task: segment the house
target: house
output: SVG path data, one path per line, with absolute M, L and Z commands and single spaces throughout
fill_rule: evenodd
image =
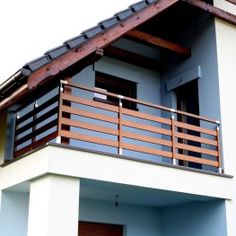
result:
M 236 99 L 235 84 L 236 72 L 234 63 L 236 52 L 236 8 L 234 1 L 172 0 L 144 0 L 89 29 L 58 47 L 48 51 L 41 57 L 26 64 L 0 86 L 0 236 L 108 236 L 144 236 L 212 236 L 236 236 L 236 203 L 236 167 L 234 135 L 236 131 L 235 122 L 236 112 L 233 104 Z

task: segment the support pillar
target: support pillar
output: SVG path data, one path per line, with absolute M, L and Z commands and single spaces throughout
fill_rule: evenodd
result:
M 53 175 L 49 175 L 36 180 L 31 183 L 30 190 L 29 212 L 28 229 L 28 236 L 78 236 L 79 203 L 79 193 L 80 183 L 79 179 L 69 177 Z

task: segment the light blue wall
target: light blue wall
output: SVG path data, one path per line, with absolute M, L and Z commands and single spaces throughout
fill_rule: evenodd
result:
M 227 236 L 226 229 L 226 225 L 225 204 L 223 200 L 208 201 L 202 202 L 195 202 L 184 204 L 159 208 L 154 206 L 149 206 L 129 204 L 120 202 L 118 207 L 116 207 L 114 202 L 98 200 L 95 200 L 80 198 L 79 215 L 79 220 L 84 221 L 102 223 L 124 225 L 124 236 L 141 236 L 145 235 L 152 236 L 212 236 Z M 0 235 L 7 236 L 27 236 L 28 207 L 29 197 L 28 193 L 11 192 L 3 192 L 1 201 L 0 222 Z
M 193 203 L 163 208 L 161 214 L 162 216 L 163 236 L 227 236 L 226 228 L 226 224 L 225 205 L 223 199 L 222 201 L 200 202 Z
M 27 234 L 28 211 L 29 195 L 25 193 L 11 192 L 3 191 L 2 194 L 1 202 L 0 207 L 0 235 L 3 236 L 26 236 Z
M 217 53 L 216 49 L 215 26 L 214 19 L 207 14 L 202 13 L 202 15 L 197 18 L 193 19 L 188 23 L 188 27 L 185 27 L 182 34 L 177 39 L 180 43 L 191 49 L 191 57 L 186 59 L 179 59 L 173 58 L 174 63 L 171 63 L 165 70 L 162 75 L 161 85 L 162 99 L 162 104 L 165 106 L 176 108 L 176 96 L 174 90 L 167 91 L 167 87 L 168 81 L 172 83 L 174 79 L 178 80 L 180 78 L 187 82 L 192 79 L 185 76 L 187 75 L 191 75 L 190 71 L 196 70 L 200 65 L 201 71 L 201 77 L 197 79 L 198 83 L 199 111 L 199 116 L 208 117 L 216 120 L 220 120 L 220 108 L 219 91 L 218 76 Z M 201 126 L 213 129 L 216 129 L 216 124 L 201 121 Z M 206 165 L 203 165 L 203 169 L 216 171 L 216 168 L 210 167 Z M 210 159 L 213 157 L 206 156 L 205 159 Z M 181 81 L 179 85 L 182 85 Z M 203 133 L 201 136 L 204 137 Z M 202 145 L 203 149 L 204 145 Z
M 121 202 L 117 208 L 113 202 L 109 202 L 94 200 L 80 199 L 80 206 L 79 219 L 82 221 L 87 221 L 92 222 L 113 224 L 124 225 L 125 232 L 124 236 L 162 236 L 161 230 L 160 219 L 160 212 L 158 208 L 141 206 L 122 203 Z
M 217 58 L 216 47 L 215 28 L 214 19 L 208 15 L 202 14 L 202 16 L 197 19 L 191 19 L 192 22 L 190 23 L 189 28 L 185 28 L 183 33 L 178 40 L 185 46 L 190 48 L 192 53 L 190 58 L 179 60 L 167 67 L 162 75 L 162 103 L 167 106 L 174 107 L 176 106 L 174 93 L 170 92 L 167 92 L 166 87 L 167 80 L 171 80 L 171 79 L 188 71 L 200 65 L 202 77 L 198 79 L 199 93 L 199 101 L 200 115 L 210 117 L 216 119 L 220 119 L 220 107 L 219 94 L 218 73 Z
M 73 77 L 73 82 L 82 84 L 91 87 L 95 87 L 95 71 L 102 72 L 108 74 L 137 83 L 137 99 L 156 104 L 161 104 L 160 81 L 160 77 L 159 73 L 133 65 L 117 60 L 105 57 L 104 57 L 92 66 L 87 67 L 77 75 Z M 71 144 L 77 146 L 108 152 L 116 154 L 118 153 L 117 148 L 108 147 L 94 144 L 89 144 L 84 142 L 72 141 Z M 132 152 L 127 150 L 123 150 L 123 155 L 130 156 L 137 158 L 144 159 L 151 159 L 156 161 L 160 161 L 162 159 L 159 157 L 150 155 L 138 152 Z M 138 105 L 138 111 L 158 116 L 162 113 L 158 110 L 144 106 Z M 118 138 L 115 136 L 111 136 L 103 134 L 95 133 L 90 131 L 77 129 L 78 132 L 82 132 L 84 134 L 99 137 L 115 140 Z M 73 94 L 85 97 L 92 100 L 93 98 L 93 93 L 90 93 L 79 90 L 73 89 Z M 143 143 L 130 139 L 128 142 L 132 144 L 161 149 L 159 145 L 156 145 L 147 143 Z M 92 112 L 99 112 L 110 116 L 117 117 L 117 113 L 108 112 L 103 110 L 102 112 L 93 108 L 83 107 Z M 150 135 L 154 137 L 160 137 L 160 135 L 153 133 L 147 134 L 143 131 L 131 128 L 125 128 L 126 131 L 138 132 L 139 134 Z M 117 129 L 117 125 L 105 123 L 97 120 L 93 120 L 91 124 L 97 124 L 105 126 L 110 128 Z M 140 119 L 136 119 L 136 122 L 148 124 L 146 120 Z M 80 118 L 80 120 L 90 122 L 92 121 L 84 118 Z M 125 119 L 131 120 L 135 121 L 135 118 L 125 117 Z M 78 119 L 78 117 L 73 116 L 72 119 Z M 74 128 L 71 130 L 76 131 L 76 129 Z
M 190 48 L 192 53 L 191 57 L 187 58 L 182 58 L 169 54 L 172 60 L 161 74 L 156 72 L 139 67 L 134 65 L 110 58 L 104 57 L 93 65 L 86 68 L 73 78 L 74 82 L 78 82 L 94 88 L 95 80 L 95 71 L 106 73 L 118 77 L 132 81 L 137 82 L 137 98 L 151 103 L 163 105 L 169 107 L 176 108 L 176 99 L 175 92 L 167 89 L 168 80 L 173 82 L 171 83 L 177 84 L 173 80 L 185 76 L 184 80 L 188 81 L 192 79 L 187 77 L 196 76 L 193 72 L 201 68 L 201 76 L 198 80 L 199 94 L 199 105 L 200 115 L 220 120 L 220 107 L 218 81 L 217 60 L 215 34 L 215 26 L 213 18 L 206 14 L 202 13 L 199 17 L 193 19 L 183 28 L 183 32 L 176 36 L 176 41 L 185 46 Z M 128 45 L 128 49 L 132 51 L 136 48 L 138 52 L 146 55 L 150 54 L 150 57 L 162 59 L 158 51 L 153 49 L 152 54 L 150 51 L 151 49 L 123 39 L 115 43 L 116 46 L 124 48 Z M 133 152 L 124 150 L 122 154 L 138 158 L 159 161 L 171 162 L 171 159 L 148 155 L 138 152 Z M 117 153 L 117 148 L 110 148 L 92 144 L 82 143 L 83 147 L 115 153 Z M 143 106 L 138 106 L 139 111 L 158 116 L 162 115 L 170 118 L 170 113 L 166 114 L 166 112 L 161 113 L 159 110 L 150 109 Z M 157 145 L 149 144 L 144 144 L 138 141 L 129 140 L 129 143 L 156 149 L 162 149 L 170 152 L 170 147 L 161 147 Z M 82 131 L 86 134 L 116 140 L 116 137 L 112 137 L 107 135 L 95 134 L 89 131 Z M 134 131 L 144 135 L 160 138 L 158 134 L 144 132 L 126 128 L 129 131 Z M 210 125 L 203 122 L 200 124 L 207 127 L 216 128 L 214 123 Z M 86 93 L 87 98 L 93 99 L 93 93 Z M 111 124 L 106 124 L 107 127 L 116 128 L 116 126 Z M 140 119 L 136 122 L 141 122 L 147 125 L 146 121 Z M 101 124 L 99 120 L 92 123 Z M 80 95 L 85 95 L 85 93 L 80 91 Z M 209 166 L 204 166 L 204 169 L 209 169 Z M 112 115 L 111 113 L 107 112 L 108 115 Z M 133 122 L 136 119 L 132 118 Z
M 103 201 L 99 200 L 91 200 L 82 198 L 80 201 L 80 206 L 79 219 L 83 221 L 123 225 L 125 230 L 124 236 L 141 236 L 145 235 L 150 236 L 227 236 L 226 229 L 226 224 L 225 205 L 223 200 L 208 201 L 202 202 L 195 202 L 159 208 L 153 206 L 131 205 L 133 204 L 120 203 L 118 207 L 115 206 L 114 202 Z

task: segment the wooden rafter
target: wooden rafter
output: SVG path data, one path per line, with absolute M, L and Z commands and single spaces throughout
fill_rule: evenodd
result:
M 96 50 L 96 48 L 103 48 L 110 44 L 119 38 L 127 32 L 155 16 L 171 6 L 180 1 L 178 0 L 160 0 L 155 2 L 144 9 L 140 12 L 134 14 L 126 20 L 106 31 L 94 37 L 89 40 L 82 46 L 74 49 L 65 54 L 58 58 L 57 58 L 46 65 L 42 67 L 30 75 L 28 79 L 28 87 L 31 89 L 35 88 L 39 84 L 46 80 L 50 79 L 58 74 L 62 71 L 71 66 L 83 58 L 84 58 Z
M 233 14 L 216 7 L 203 1 L 199 0 L 183 0 L 183 1 L 188 3 L 194 6 L 202 9 L 210 13 L 216 17 L 226 21 L 230 23 L 236 24 L 236 15 Z
M 135 53 L 122 49 L 112 46 L 107 46 L 104 51 L 104 55 L 110 57 L 123 61 L 129 63 L 139 66 L 149 69 L 156 70 L 154 71 L 159 71 L 160 69 L 160 62 L 157 60 L 152 59 L 142 55 Z
M 174 43 L 169 41 L 152 35 L 138 30 L 132 30 L 126 33 L 126 34 L 129 38 L 142 42 L 149 44 L 153 46 L 161 47 L 162 48 L 167 49 L 174 52 L 184 56 L 190 56 L 191 54 L 191 50 L 178 44 Z

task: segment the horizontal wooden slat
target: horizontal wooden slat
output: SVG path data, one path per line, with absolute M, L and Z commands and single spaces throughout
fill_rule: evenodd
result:
M 59 100 L 58 93 L 57 95 L 47 100 L 42 104 L 36 108 L 32 110 L 18 119 L 16 119 L 16 125 L 17 125 L 25 121 L 31 117 L 45 109 L 55 103 Z
M 79 121 L 65 118 L 62 118 L 61 120 L 61 124 L 63 125 L 67 125 L 75 127 L 81 128 L 98 132 L 114 135 L 118 135 L 118 130 L 116 129 L 108 128 L 100 125 L 96 125 L 89 123 Z
M 118 143 L 117 141 L 101 138 L 96 137 L 82 134 L 78 133 L 74 133 L 69 131 L 61 130 L 59 134 L 60 136 L 77 140 L 83 141 L 90 142 L 107 146 L 118 147 Z
M 207 134 L 211 135 L 216 136 L 216 131 L 214 130 L 209 129 L 200 127 L 198 126 L 192 125 L 177 121 L 174 121 L 174 125 L 180 128 L 184 128 L 190 130 L 192 130 L 198 132 Z
M 62 112 L 66 112 L 71 114 L 85 117 L 93 119 L 98 120 L 104 121 L 116 124 L 118 124 L 118 118 L 113 117 L 96 113 L 95 112 L 91 112 L 81 109 L 79 109 L 67 106 L 62 106 Z
M 128 109 L 123 108 L 122 110 L 123 114 L 139 118 L 152 121 L 157 122 L 164 124 L 171 125 L 171 120 L 169 119 L 163 118 L 161 117 L 148 114 L 137 111 L 135 111 Z
M 136 104 L 140 104 L 145 106 L 150 107 L 161 110 L 171 112 L 172 114 L 173 110 L 170 108 L 166 107 L 151 103 L 136 99 L 124 96 L 123 100 L 124 100 L 136 103 Z M 100 93 L 109 96 L 116 97 L 117 99 L 118 95 L 113 93 L 100 91 L 100 90 L 88 87 L 81 84 L 76 83 L 69 83 L 64 85 L 67 86 L 72 87 L 87 91 L 95 93 Z M 193 114 L 178 110 L 173 111 L 177 114 L 178 114 L 194 118 L 212 123 L 218 124 L 217 123 L 217 121 L 215 120 Z
M 34 143 L 27 146 L 15 152 L 14 155 L 15 158 L 20 156 L 36 148 L 45 144 L 51 140 L 57 137 L 57 131 L 56 131 L 52 133 L 35 142 Z
M 17 146 L 29 140 L 30 139 L 34 138 L 39 135 L 43 133 L 44 132 L 45 132 L 54 127 L 57 125 L 58 121 L 57 119 L 54 120 L 48 123 L 31 133 L 27 135 L 26 135 L 19 139 L 15 141 L 15 146 Z
M 139 146 L 131 144 L 126 143 L 122 143 L 122 145 L 123 149 L 127 149 L 133 151 L 144 153 L 155 155 L 162 156 L 170 158 L 172 157 L 172 152 L 169 152 L 165 151 L 152 148 L 145 147 L 143 146 Z
M 123 119 L 122 123 L 125 127 L 126 126 L 139 129 L 155 133 L 157 133 L 165 135 L 169 135 L 169 136 L 171 135 L 171 131 L 166 129 L 160 128 L 154 126 L 146 125 L 135 122 L 124 120 Z
M 218 161 L 211 160 L 200 158 L 195 157 L 187 155 L 179 154 L 175 154 L 175 158 L 179 160 L 187 161 L 196 163 L 208 165 L 210 166 L 219 167 L 219 165 Z
M 32 122 L 28 123 L 20 128 L 15 130 L 17 131 L 15 133 L 16 136 L 33 127 L 34 126 L 35 126 L 45 120 L 56 114 L 57 114 L 58 108 L 59 107 L 56 107 L 52 109 L 41 116 L 37 118 L 35 118 Z
M 178 138 L 180 138 L 188 140 L 197 142 L 210 145 L 215 146 L 217 146 L 217 141 L 215 140 L 213 140 L 197 136 L 186 134 L 187 133 L 176 132 L 175 135 Z
M 79 97 L 63 93 L 62 95 L 62 99 L 77 103 L 88 106 L 102 109 L 115 112 L 118 112 L 118 107 L 111 105 L 99 102 L 93 101 L 94 100 L 89 100 Z
M 136 133 L 128 132 L 123 131 L 122 134 L 123 137 L 129 138 L 145 142 L 156 144 L 164 145 L 170 147 L 172 146 L 172 142 L 167 140 L 157 138 L 149 137 L 151 136 L 141 135 Z
M 214 156 L 218 156 L 218 152 L 216 151 L 207 149 L 194 146 L 180 143 L 176 143 L 175 146 L 176 144 L 176 148 L 182 149 L 184 150 L 196 152 L 200 153 Z
M 191 55 L 191 50 L 178 44 L 168 40 L 161 38 L 145 32 L 137 30 L 138 29 L 132 29 L 126 33 L 126 37 L 127 36 L 133 40 L 153 46 L 160 47 L 162 47 L 161 48 L 169 50 L 183 56 L 190 57 Z

